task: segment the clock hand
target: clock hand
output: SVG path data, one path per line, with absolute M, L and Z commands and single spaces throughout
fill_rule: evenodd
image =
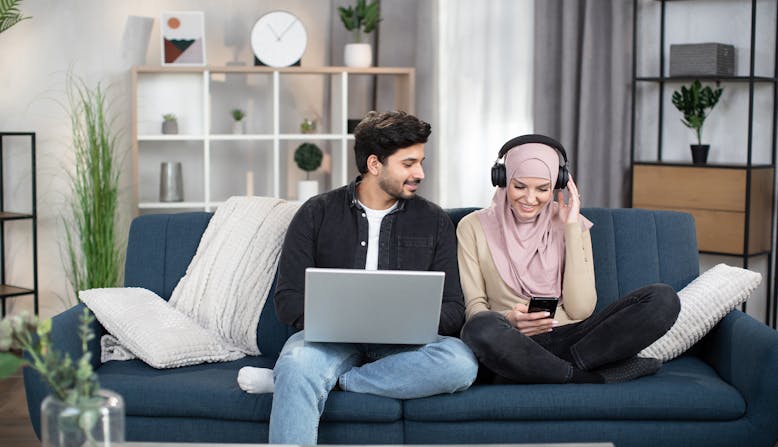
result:
M 278 38 L 279 38 L 279 40 L 283 38 L 283 37 L 297 21 L 297 19 L 294 19 L 285 29 L 280 35 Z
M 267 25 L 269 29 L 270 29 L 272 33 L 275 37 L 278 42 L 279 40 L 280 42 L 281 38 L 275 31 L 271 25 L 271 24 L 268 23 Z

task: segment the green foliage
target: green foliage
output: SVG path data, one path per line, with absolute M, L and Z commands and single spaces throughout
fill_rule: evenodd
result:
M 303 143 L 295 150 L 294 157 L 294 161 L 301 170 L 306 171 L 306 180 L 309 176 L 309 173 L 317 169 L 321 165 L 323 157 L 322 150 L 316 145 L 312 143 Z
M 106 112 L 106 97 L 99 83 L 93 91 L 82 82 L 71 78 L 68 91 L 73 144 L 75 155 L 75 171 L 71 176 L 71 194 L 69 215 L 63 218 L 66 233 L 68 278 L 74 294 L 78 296 L 79 291 L 95 288 L 120 286 L 123 257 L 123 245 L 117 241 L 119 164 L 117 158 L 117 137 L 111 129 Z
M 705 120 L 712 109 L 717 103 L 724 89 L 720 88 L 713 89 L 709 86 L 703 87 L 699 80 L 695 80 L 689 87 L 681 85 L 681 89 L 674 92 L 672 96 L 672 103 L 684 116 L 682 123 L 687 127 L 695 131 L 697 136 L 698 144 L 702 144 L 701 139 L 702 128 Z M 709 108 L 711 110 L 706 113 Z
M 306 134 L 315 132 L 317 125 L 315 120 L 312 120 L 308 118 L 304 118 L 300 125 L 300 129 L 301 133 Z
M 23 20 L 32 18 L 30 17 L 23 17 L 21 11 L 19 10 L 19 6 L 22 0 L 0 0 L 0 33 L 6 31 L 16 24 Z
M 375 30 L 378 24 L 381 20 L 378 0 L 374 0 L 368 5 L 365 0 L 357 0 L 356 6 L 338 7 L 338 11 L 342 22 L 347 30 L 353 32 L 357 43 L 362 41 L 362 33 L 368 34 Z
M 245 112 L 240 109 L 234 109 L 230 112 L 232 116 L 235 121 L 241 121 L 245 116 Z
M 171 113 L 166 113 L 168 114 L 163 114 L 163 120 L 166 122 L 171 121 L 175 121 L 177 118 L 175 114 Z
M 7 377 L 16 372 L 21 365 L 26 365 L 38 372 L 57 398 L 72 405 L 76 405 L 95 395 L 99 388 L 98 379 L 91 366 L 91 354 L 87 349 L 87 343 L 95 337 L 91 327 L 94 317 L 86 307 L 80 319 L 79 334 L 82 346 L 82 354 L 76 363 L 69 355 L 53 349 L 50 338 L 51 328 L 51 320 L 40 320 L 24 312 L 19 315 L 7 317 L 0 321 L 0 379 Z M 24 352 L 28 355 L 28 361 L 23 358 Z

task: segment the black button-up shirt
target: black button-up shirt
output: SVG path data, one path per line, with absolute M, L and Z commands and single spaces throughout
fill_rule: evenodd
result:
M 278 280 L 275 297 L 276 312 L 280 321 L 302 330 L 304 324 L 304 299 L 305 269 L 309 267 L 365 269 L 368 239 L 368 220 L 356 197 L 355 190 L 359 177 L 355 182 L 310 199 L 300 208 L 290 223 L 284 242 L 280 259 Z M 439 330 L 440 335 L 458 335 L 464 320 L 464 304 L 458 271 L 455 230 L 450 217 L 438 206 L 418 196 L 409 200 L 400 200 L 396 209 L 383 218 L 379 234 L 378 269 L 401 270 L 443 271 L 445 275 Z

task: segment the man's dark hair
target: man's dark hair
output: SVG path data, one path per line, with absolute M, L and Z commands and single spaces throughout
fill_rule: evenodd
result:
M 367 172 L 367 160 L 370 155 L 375 155 L 382 164 L 386 159 L 398 150 L 422 143 L 426 143 L 431 131 L 431 125 L 403 111 L 391 111 L 379 113 L 375 111 L 370 111 L 355 128 L 355 144 L 354 149 L 357 168 L 362 175 Z

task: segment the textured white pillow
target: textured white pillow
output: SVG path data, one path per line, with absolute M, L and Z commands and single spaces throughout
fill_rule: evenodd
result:
M 681 308 L 677 320 L 667 333 L 638 354 L 641 357 L 652 357 L 666 362 L 680 355 L 696 343 L 720 320 L 733 309 L 746 300 L 761 282 L 762 275 L 756 272 L 723 264 L 718 264 L 704 273 L 678 292 Z
M 237 349 L 222 341 L 154 293 L 144 288 L 100 288 L 81 291 L 79 297 L 95 315 L 97 319 L 116 340 L 134 355 L 155 368 L 170 368 L 207 362 L 232 361 L 245 355 Z M 108 336 L 104 336 L 101 345 L 112 350 L 103 350 L 102 360 L 111 359 L 127 359 L 132 357 Z

